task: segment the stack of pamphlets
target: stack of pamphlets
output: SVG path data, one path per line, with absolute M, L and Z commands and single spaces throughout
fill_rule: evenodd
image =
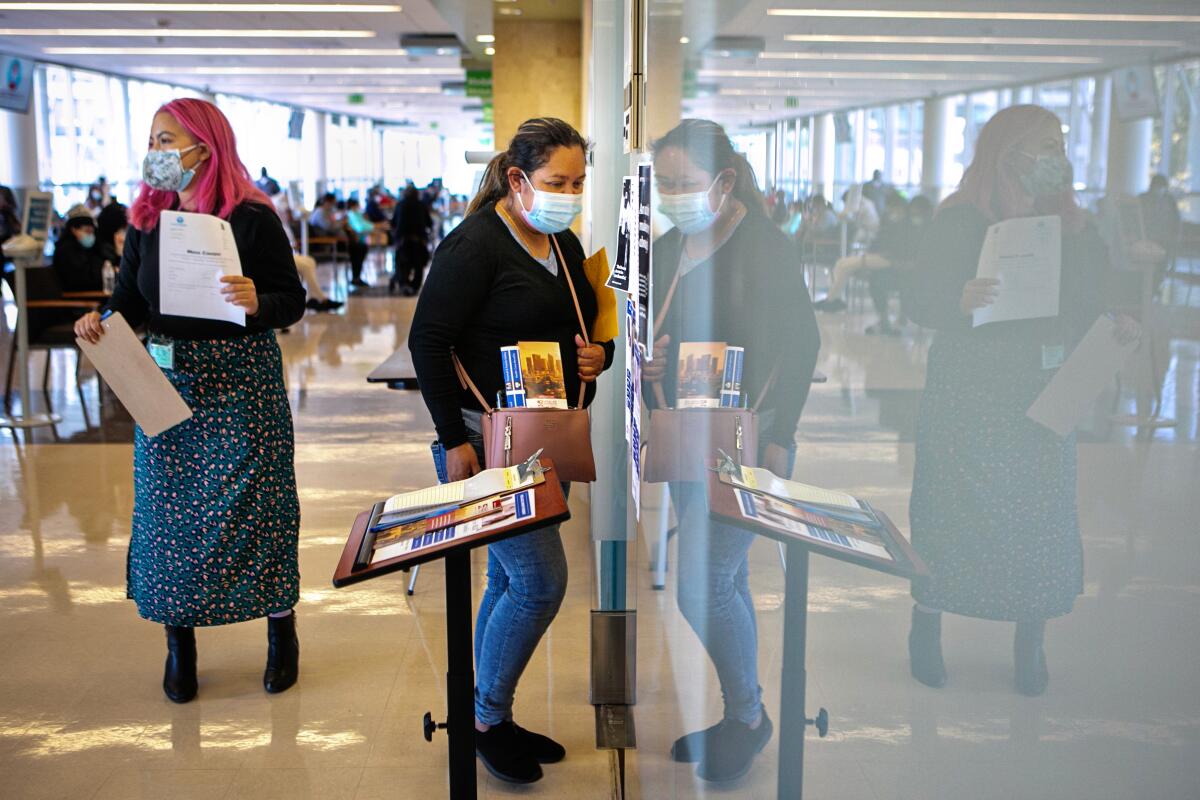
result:
M 734 471 L 721 471 L 720 480 L 737 488 L 740 509 L 743 517 L 766 523 L 774 528 L 815 539 L 879 558 L 893 560 L 882 535 L 884 526 L 870 505 L 848 494 L 781 478 L 764 469 L 743 466 Z
M 736 408 L 741 406 L 741 386 L 745 355 L 744 347 L 730 346 L 723 342 L 685 342 L 680 345 L 678 358 L 676 408 Z
M 555 342 L 520 342 L 515 346 L 501 347 L 501 357 L 505 383 L 505 399 L 507 407 L 559 408 L 564 409 L 568 408 L 563 364 L 560 346 Z

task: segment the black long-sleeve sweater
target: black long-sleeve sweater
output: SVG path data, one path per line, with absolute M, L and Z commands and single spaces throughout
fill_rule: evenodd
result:
M 143 233 L 132 226 L 128 230 L 116 286 L 107 308 L 121 313 L 133 327 L 145 323 L 150 332 L 180 339 L 231 339 L 293 324 L 305 314 L 306 293 L 297 274 L 290 244 L 275 210 L 264 205 L 245 203 L 235 208 L 229 219 L 244 275 L 254 282 L 259 304 L 258 314 L 247 316 L 245 327 L 228 322 L 160 314 L 159 309 L 159 227 Z
M 481 408 L 473 394 L 459 384 L 450 355 L 456 352 L 472 380 L 490 402 L 504 386 L 499 348 L 523 341 L 555 341 L 560 345 L 568 402 L 577 403 L 579 392 L 577 346 L 574 339 L 581 330 L 561 264 L 557 277 L 532 258 L 514 238 L 492 205 L 466 218 L 439 246 L 416 310 L 409 337 L 409 345 L 421 392 L 434 420 L 439 440 L 449 449 L 468 441 L 462 410 Z M 577 238 L 569 230 L 557 236 L 578 297 L 584 320 L 590 330 L 597 316 L 598 302 L 583 267 L 584 252 Z M 599 343 L 606 349 L 605 369 L 612 364 L 613 343 Z M 595 384 L 587 385 L 585 408 L 595 396 Z
M 663 385 L 669 403 L 674 403 L 678 346 L 684 342 L 719 342 L 746 348 L 743 387 L 752 405 L 758 401 L 776 362 L 779 366 L 778 377 L 763 400 L 759 411 L 775 411 L 771 429 L 760 431 L 761 440 L 788 448 L 794 443 L 796 426 L 807 399 L 820 346 L 820 334 L 795 247 L 765 215 L 747 215 L 728 240 L 715 253 L 681 278 L 665 319 L 661 309 L 678 268 L 683 237 L 677 228 L 661 236 L 654 245 L 656 320 L 662 319 L 658 334 L 672 337 Z M 654 403 L 653 393 L 646 393 L 647 402 Z

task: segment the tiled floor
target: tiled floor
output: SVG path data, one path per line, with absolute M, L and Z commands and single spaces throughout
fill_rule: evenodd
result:
M 55 406 L 65 418 L 56 435 L 40 430 L 27 445 L 0 431 L 0 798 L 425 798 L 446 796 L 446 741 L 421 739 L 420 714 L 444 715 L 445 651 L 441 568 L 430 564 L 411 599 L 400 575 L 334 591 L 329 580 L 353 513 L 389 492 L 433 482 L 428 453 L 431 424 L 419 396 L 366 385 L 365 375 L 404 341 L 414 301 L 373 296 L 352 299 L 342 315 L 310 315 L 281 339 L 296 423 L 298 476 L 303 507 L 301 633 L 303 678 L 294 690 L 269 698 L 260 688 L 266 625 L 253 623 L 199 632 L 201 688 L 197 702 L 175 707 L 160 693 L 163 635 L 124 599 L 124 563 L 132 501 L 130 428 L 112 398 L 105 398 L 100 428 L 86 431 L 72 386 L 73 357 L 54 357 Z M 925 689 L 908 678 L 905 641 L 910 603 L 904 582 L 822 559 L 812 559 L 808 714 L 825 705 L 834 719 L 828 739 L 809 738 L 805 761 L 807 797 L 845 800 L 996 798 L 1027 800 L 1189 800 L 1200 795 L 1200 425 L 1200 349 L 1194 300 L 1173 307 L 1164 408 L 1179 424 L 1146 442 L 1099 423 L 1080 447 L 1080 504 L 1087 559 L 1086 591 L 1072 614 L 1051 624 L 1048 637 L 1052 687 L 1042 699 L 1021 698 L 1011 690 L 1011 627 L 961 618 L 946 619 L 945 642 L 950 683 L 942 692 Z M 864 336 L 861 316 L 824 316 L 821 365 L 830 382 L 815 389 L 802 423 L 797 477 L 856 491 L 904 523 L 912 468 L 912 428 L 928 340 L 912 330 L 896 341 Z M 707 785 L 665 756 L 674 737 L 717 720 L 721 705 L 714 673 L 675 605 L 673 572 L 664 591 L 651 590 L 645 541 L 633 549 L 638 619 L 638 748 L 626 761 L 629 796 L 657 800 L 700 797 L 774 798 L 778 747 L 772 740 L 748 777 L 728 785 Z M 516 718 L 563 741 L 570 756 L 534 786 L 514 790 L 479 770 L 480 797 L 610 798 L 610 755 L 595 749 L 587 670 L 592 557 L 584 526 L 588 497 L 580 491 L 571 499 L 576 520 L 564 527 L 572 574 L 568 599 L 523 679 Z M 761 540 L 752 549 L 752 584 L 759 616 L 761 679 L 769 712 L 778 720 L 783 574 L 775 545 Z M 96 385 L 89 379 L 84 388 L 96 422 Z M 484 583 L 477 553 L 475 597 Z

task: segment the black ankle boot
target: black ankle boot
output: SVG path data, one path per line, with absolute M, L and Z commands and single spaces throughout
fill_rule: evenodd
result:
M 910 668 L 913 677 L 923 684 L 932 688 L 940 688 L 945 685 L 947 678 L 941 646 L 941 614 L 937 612 L 932 613 L 922 612 L 914 605 L 912 612 L 912 622 L 909 636 Z
M 269 693 L 280 693 L 294 685 L 298 679 L 299 646 L 295 622 L 295 611 L 285 617 L 268 617 L 268 657 L 263 679 L 264 688 Z
M 195 698 L 198 690 L 197 671 L 197 656 L 194 632 L 194 628 L 165 625 L 168 653 L 165 665 L 163 683 L 163 691 L 169 699 L 176 703 L 187 703 Z
M 1014 647 L 1015 685 L 1020 693 L 1031 697 L 1043 694 L 1047 688 L 1049 677 L 1044 648 L 1044 622 L 1019 622 L 1016 626 Z

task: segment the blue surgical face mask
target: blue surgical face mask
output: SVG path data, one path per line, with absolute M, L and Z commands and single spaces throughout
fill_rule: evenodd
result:
M 665 194 L 660 195 L 659 209 L 684 235 L 694 235 L 709 229 L 713 225 L 719 214 L 727 196 L 723 193 L 720 204 L 715 211 L 710 208 L 709 195 L 719 179 L 719 176 L 707 190 L 699 192 L 673 195 Z
M 195 176 L 195 169 L 183 169 L 182 156 L 200 145 L 194 145 L 183 150 L 152 150 L 147 152 L 143 164 L 143 180 L 150 188 L 170 192 L 178 192 L 184 190 L 192 181 Z
M 547 235 L 560 233 L 569 227 L 582 211 L 583 194 L 567 194 L 551 192 L 536 189 L 527 175 L 522 172 L 524 178 L 534 192 L 534 199 L 531 207 L 526 209 L 522 197 L 518 194 L 518 200 L 527 222 L 536 230 Z
M 1026 192 L 1034 197 L 1052 196 L 1063 192 L 1070 188 L 1073 176 L 1073 168 L 1071 162 L 1062 154 L 1032 156 L 1032 154 L 1021 153 L 1034 161 L 1032 169 L 1019 177 Z
M 79 241 L 82 247 L 86 249 L 90 249 L 95 246 L 96 238 L 95 234 L 88 233 L 80 237 Z

